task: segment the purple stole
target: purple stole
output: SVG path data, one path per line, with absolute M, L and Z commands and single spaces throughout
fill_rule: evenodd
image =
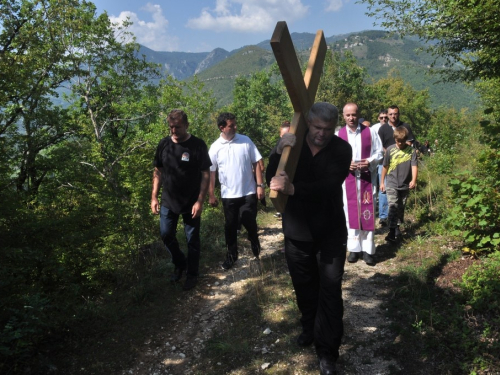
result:
M 371 173 L 369 170 L 360 173 L 360 190 L 361 202 L 358 202 L 356 178 L 355 174 L 350 173 L 345 181 L 345 186 L 350 229 L 359 229 L 369 231 L 375 230 L 375 225 L 373 197 L 373 193 L 371 179 Z M 371 153 L 371 134 L 369 128 L 360 124 L 361 132 L 361 158 L 366 159 L 370 157 Z M 342 139 L 348 142 L 347 127 L 345 126 L 339 130 L 338 136 Z

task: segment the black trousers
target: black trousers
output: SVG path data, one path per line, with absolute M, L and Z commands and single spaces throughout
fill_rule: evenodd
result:
M 285 237 L 285 253 L 297 300 L 298 307 L 302 315 L 300 319 L 304 333 L 313 333 L 316 350 L 319 357 L 329 357 L 335 361 L 337 360 L 343 334 L 343 314 L 342 281 L 346 256 L 346 243 L 340 246 L 330 239 L 317 242 L 310 242 L 298 241 Z M 321 251 L 334 252 L 332 263 L 326 263 L 320 259 Z
M 236 198 L 222 198 L 222 202 L 224 210 L 225 220 L 225 237 L 227 249 L 227 253 L 235 259 L 238 257 L 237 242 L 237 232 L 239 221 L 246 228 L 254 255 L 258 256 L 260 252 L 260 244 L 257 232 L 258 230 L 256 221 L 257 211 L 257 200 L 256 193 L 242 197 Z

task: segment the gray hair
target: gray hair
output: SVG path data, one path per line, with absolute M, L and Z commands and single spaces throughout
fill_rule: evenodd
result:
M 327 102 L 315 102 L 311 107 L 307 115 L 306 121 L 312 121 L 318 119 L 326 123 L 331 123 L 334 127 L 338 124 L 338 120 L 339 112 L 336 106 Z

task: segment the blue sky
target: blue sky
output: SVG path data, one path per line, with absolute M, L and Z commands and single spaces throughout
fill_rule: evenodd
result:
M 256 44 L 271 37 L 277 21 L 286 21 L 290 32 L 307 32 L 314 33 L 321 28 L 326 37 L 351 32 L 380 28 L 373 25 L 375 20 L 365 16 L 366 8 L 365 4 L 357 4 L 355 0 L 162 0 L 143 1 L 131 0 L 94 0 L 99 13 L 106 11 L 112 21 L 117 22 L 129 17 L 133 24 L 130 29 L 135 35 L 139 43 L 157 51 L 208 52 L 218 47 L 229 51 L 247 45 Z

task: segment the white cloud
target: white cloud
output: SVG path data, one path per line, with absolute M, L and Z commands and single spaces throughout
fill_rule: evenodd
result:
M 187 26 L 194 29 L 199 29 L 217 31 L 258 32 L 256 33 L 271 31 L 275 26 L 277 21 L 285 21 L 290 22 L 304 17 L 307 15 L 309 7 L 302 4 L 301 0 L 216 0 L 215 9 L 204 8 L 198 18 L 189 19 Z
M 327 3 L 327 5 L 325 9 L 326 12 L 335 12 L 340 10 L 343 6 L 343 0 L 328 0 Z
M 152 23 L 140 19 L 136 13 L 128 11 L 121 12 L 119 16 L 109 16 L 111 22 L 120 24 L 128 18 L 133 24 L 129 26 L 128 31 L 132 32 L 136 37 L 137 42 L 151 49 L 158 51 L 169 51 L 178 50 L 179 45 L 179 41 L 177 37 L 168 34 L 167 30 L 169 22 L 164 16 L 160 5 L 149 3 L 147 3 L 141 10 L 151 14 Z

